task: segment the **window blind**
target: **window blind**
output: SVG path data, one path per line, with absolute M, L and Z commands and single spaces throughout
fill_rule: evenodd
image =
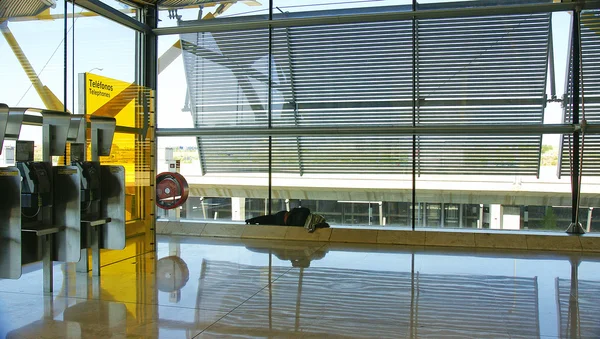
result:
M 432 124 L 540 124 L 544 115 L 550 14 L 521 15 L 419 20 L 415 30 L 416 77 L 413 85 L 413 30 L 412 21 L 373 22 L 281 28 L 273 29 L 271 114 L 273 127 L 364 127 L 364 131 L 355 136 L 340 135 L 273 137 L 273 171 L 296 173 L 402 174 L 412 172 L 412 136 L 379 136 L 369 131 L 370 126 L 411 126 Z M 195 128 L 242 127 L 268 128 L 268 30 L 193 33 L 181 35 L 185 66 Z M 511 174 L 536 175 L 539 170 L 541 136 L 418 136 L 417 141 L 417 171 L 421 174 Z M 268 137 L 238 136 L 227 137 L 197 137 L 203 173 L 215 172 L 268 171 Z M 413 89 L 418 96 L 413 117 Z

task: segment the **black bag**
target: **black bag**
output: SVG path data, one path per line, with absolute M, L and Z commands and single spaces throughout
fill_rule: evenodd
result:
M 246 224 L 272 225 L 286 226 L 285 225 L 285 217 L 288 212 L 286 211 L 280 211 L 273 215 L 258 216 L 258 217 L 251 218 L 246 220 Z
M 294 208 L 289 212 L 285 211 L 280 211 L 273 215 L 260 216 L 245 220 L 247 224 L 271 225 L 288 226 L 296 226 L 303 227 L 307 219 L 310 214 L 310 209 L 302 207 Z
M 286 225 L 289 226 L 299 226 L 303 227 L 304 226 L 307 219 L 310 214 L 311 213 L 309 209 L 304 207 L 300 207 L 296 208 L 293 208 L 289 213 L 287 219 Z

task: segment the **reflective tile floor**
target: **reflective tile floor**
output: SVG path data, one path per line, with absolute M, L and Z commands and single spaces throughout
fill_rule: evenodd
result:
M 43 295 L 40 266 L 33 266 L 18 280 L 0 280 L 0 338 L 330 338 L 600 338 L 600 257 L 563 253 L 503 252 L 477 252 L 435 248 L 413 248 L 291 242 L 223 240 L 159 237 L 156 252 L 103 267 L 101 278 L 75 272 L 74 265 L 57 264 L 54 268 L 55 293 Z

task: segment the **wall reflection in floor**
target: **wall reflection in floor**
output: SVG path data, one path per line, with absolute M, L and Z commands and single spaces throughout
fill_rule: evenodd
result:
M 41 272 L 34 267 L 18 281 L 0 280 L 0 337 L 17 338 L 69 338 L 160 337 L 169 338 L 232 337 L 299 338 L 303 337 L 384 338 L 600 338 L 600 258 L 573 254 L 516 252 L 473 252 L 469 250 L 455 250 L 251 240 L 188 239 L 165 237 L 158 240 L 156 253 L 142 255 L 103 267 L 101 277 L 77 273 L 72 265 L 55 265 L 55 286 L 62 286 L 54 295 L 42 295 L 41 290 Z

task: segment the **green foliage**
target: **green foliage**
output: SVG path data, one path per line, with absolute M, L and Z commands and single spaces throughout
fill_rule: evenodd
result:
M 541 161 L 541 165 L 544 166 L 556 166 L 558 162 L 558 151 L 551 145 L 542 145 Z
M 545 144 L 547 145 L 542 145 L 542 154 L 550 152 L 554 150 L 554 147 L 551 145 L 549 145 Z
M 546 209 L 545 214 L 541 222 L 543 230 L 544 229 L 546 229 L 553 230 L 557 228 L 557 219 L 558 219 L 552 207 L 548 206 Z

